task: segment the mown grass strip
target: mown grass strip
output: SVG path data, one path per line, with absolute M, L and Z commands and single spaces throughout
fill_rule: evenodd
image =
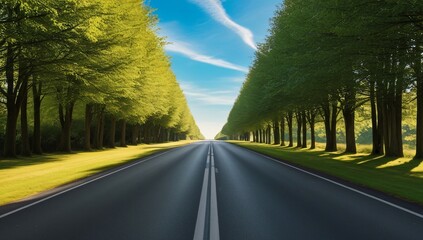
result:
M 169 143 L 133 146 L 129 146 L 126 148 L 119 148 L 93 152 L 78 152 L 70 154 L 49 154 L 27 158 L 11 159 L 4 159 L 0 160 L 0 205 L 10 203 L 27 197 L 89 176 L 102 171 L 109 169 L 152 154 L 161 151 L 185 145 L 194 141 L 181 141 Z
M 325 152 L 321 149 L 312 150 L 306 149 L 291 148 L 278 146 L 238 141 L 228 141 L 234 144 L 259 152 L 272 157 L 297 164 L 312 169 L 370 188 L 378 190 L 403 199 L 423 205 L 423 164 L 421 160 L 413 159 L 411 157 L 399 158 L 390 158 L 379 156 L 372 156 L 365 152 L 354 154 L 343 154 L 341 151 L 332 153 Z

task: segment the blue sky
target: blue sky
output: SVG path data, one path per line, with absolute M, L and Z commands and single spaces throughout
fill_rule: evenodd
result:
M 269 25 L 269 20 L 282 0 L 151 0 L 147 0 L 146 4 L 153 8 L 159 19 L 160 35 L 165 36 L 170 43 L 166 48 L 167 53 L 171 56 L 172 68 L 184 92 L 193 115 L 201 131 L 207 139 L 212 139 L 221 129 L 224 125 L 253 59 L 255 50 L 256 44 L 264 41 Z

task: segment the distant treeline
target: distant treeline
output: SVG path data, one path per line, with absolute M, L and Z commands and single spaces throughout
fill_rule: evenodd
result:
M 106 0 L 77 1 L 71 0 L 7 0 L 0 3 L 0 113 L 0 154 L 4 157 L 14 157 L 18 154 L 24 155 L 41 154 L 43 150 L 69 152 L 73 148 L 89 150 L 118 145 L 171 141 L 203 138 L 192 116 L 183 93 L 171 69 L 169 59 L 164 50 L 165 40 L 157 36 L 157 19 L 141 0 L 128 0 L 124 1 Z
M 311 149 L 315 147 L 315 130 L 316 122 L 323 122 L 325 131 L 326 151 L 337 151 L 338 124 L 343 121 L 343 131 L 345 135 L 346 153 L 356 153 L 356 110 L 364 106 L 369 108 L 369 119 L 372 136 L 372 153 L 398 157 L 403 156 L 403 130 L 403 117 L 406 107 L 413 106 L 412 113 L 414 117 L 415 137 L 416 158 L 423 158 L 423 76 L 422 72 L 423 34 L 423 1 L 406 0 L 402 1 L 377 1 L 355 0 L 340 1 L 330 0 L 285 0 L 273 17 L 268 37 L 256 53 L 255 60 L 222 132 L 232 138 L 279 144 L 293 146 L 294 125 L 296 128 L 296 146 L 306 148 L 309 135 L 311 142 Z

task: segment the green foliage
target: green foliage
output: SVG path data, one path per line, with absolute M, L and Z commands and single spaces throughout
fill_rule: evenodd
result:
M 135 126 L 151 122 L 166 129 L 172 129 L 174 134 L 197 139 L 202 137 L 190 112 L 181 89 L 171 69 L 170 61 L 164 50 L 165 41 L 156 34 L 157 20 L 150 9 L 138 0 L 131 0 L 122 2 L 109 0 L 78 1 L 72 0 L 48 0 L 44 1 L 26 0 L 2 0 L 0 8 L 0 78 L 5 80 L 0 82 L 1 92 L 0 101 L 8 106 L 7 110 L 0 107 L 1 116 L 14 114 L 20 111 L 21 102 L 29 101 L 28 115 L 32 116 L 36 101 L 42 102 L 41 109 L 42 129 L 48 129 L 48 135 L 56 129 L 63 135 L 74 124 L 76 128 L 71 136 L 73 142 L 83 142 L 83 135 L 78 132 L 84 132 L 83 125 L 76 122 L 87 122 L 97 114 L 107 115 L 119 120 L 124 120 Z M 0 125 L 12 126 L 14 121 L 1 118 Z M 91 116 L 84 112 L 87 105 L 95 106 Z M 28 101 L 20 96 L 29 93 Z M 13 85 L 13 93 L 8 91 L 8 87 Z M 5 134 L 10 139 L 12 130 Z M 29 120 L 30 128 L 35 121 Z M 37 87 L 30 91 L 32 86 Z
M 216 140 L 228 140 L 229 138 L 229 137 L 225 135 L 220 132 L 213 138 Z
M 384 145 L 385 153 L 392 156 L 402 156 L 402 142 L 411 143 L 416 140 L 416 120 L 418 113 L 423 114 L 422 110 L 416 112 L 416 102 L 423 102 L 422 96 L 414 93 L 423 84 L 421 68 L 423 44 L 422 19 L 423 1 L 379 1 L 371 2 L 363 0 L 336 1 L 332 0 L 286 0 L 274 14 L 266 41 L 260 45 L 246 80 L 224 127 L 221 132 L 231 137 L 265 128 L 270 122 L 282 119 L 283 114 L 306 112 L 318 113 L 315 120 L 326 123 L 316 125 L 316 136 L 326 138 L 329 144 L 331 132 L 336 131 L 339 140 L 346 141 L 351 151 L 355 151 L 355 139 L 367 142 L 372 139 L 372 135 L 378 135 L 378 141 Z M 336 119 L 345 123 L 343 129 L 330 119 Z M 381 145 L 375 141 L 375 147 Z M 371 108 L 373 103 L 374 108 L 372 113 Z M 377 120 L 372 124 L 372 118 Z

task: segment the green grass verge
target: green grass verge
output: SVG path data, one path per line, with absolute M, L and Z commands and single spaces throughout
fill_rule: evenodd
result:
M 368 146 L 362 146 L 358 148 L 361 153 L 353 154 L 343 154 L 341 151 L 332 153 L 328 153 L 319 148 L 315 150 L 291 148 L 278 146 L 238 141 L 228 141 L 228 142 L 259 152 L 272 157 L 290 162 L 312 169 L 370 188 L 378 190 L 403 199 L 423 205 L 423 164 L 421 160 L 412 159 L 411 157 L 397 158 L 390 158 L 379 156 L 372 156 L 367 153 Z
M 119 148 L 93 152 L 78 152 L 70 154 L 49 154 L 27 158 L 11 159 L 4 159 L 0 160 L 0 205 L 10 203 L 27 197 L 89 176 L 94 174 L 152 154 L 156 152 L 188 144 L 194 141 L 181 141 L 169 143 L 133 146 L 125 148 Z

